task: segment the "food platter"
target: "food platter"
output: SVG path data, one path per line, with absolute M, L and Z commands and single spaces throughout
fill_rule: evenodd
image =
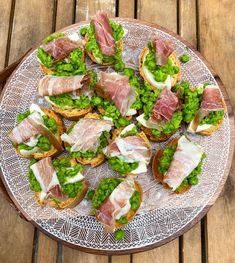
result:
M 9 79 L 1 96 L 0 137 L 1 165 L 3 182 L 9 194 L 19 211 L 32 223 L 48 235 L 69 245 L 91 253 L 118 254 L 126 254 L 150 249 L 161 245 L 173 239 L 182 234 L 198 222 L 213 204 L 221 191 L 227 177 L 231 163 L 233 152 L 234 123 L 230 104 L 225 90 L 219 78 L 201 55 L 182 39 L 174 34 L 158 26 L 140 21 L 128 19 L 116 19 L 128 33 L 124 36 L 123 57 L 126 65 L 138 70 L 138 56 L 148 40 L 156 33 L 163 39 L 172 41 L 176 47 L 176 53 L 178 57 L 187 52 L 191 58 L 189 62 L 181 65 L 182 73 L 181 79 L 189 81 L 191 85 L 196 86 L 201 83 L 208 82 L 219 85 L 226 103 L 228 111 L 225 116 L 223 126 L 211 136 L 189 135 L 192 140 L 202 145 L 205 150 L 207 157 L 203 165 L 203 172 L 199 179 L 199 184 L 186 193 L 181 195 L 173 194 L 154 181 L 151 174 L 151 169 L 145 174 L 137 176 L 137 180 L 141 183 L 144 193 L 143 204 L 137 216 L 124 228 L 126 235 L 123 240 L 117 241 L 113 234 L 104 232 L 102 225 L 96 221 L 94 217 L 90 215 L 90 206 L 85 200 L 77 208 L 60 211 L 49 207 L 41 208 L 35 201 L 33 192 L 29 188 L 27 177 L 28 161 L 18 156 L 15 152 L 8 137 L 8 133 L 15 125 L 15 118 L 16 114 L 27 109 L 32 102 L 36 102 L 40 105 L 47 105 L 44 100 L 37 95 L 37 85 L 39 80 L 43 75 L 39 67 L 36 48 L 26 56 Z M 118 176 L 105 163 L 94 169 L 89 167 L 85 169 L 85 176 L 93 188 L 97 186 L 98 181 L 103 177 Z M 67 34 L 79 33 L 80 28 L 86 26 L 89 22 L 82 22 L 61 30 Z M 153 152 L 165 146 L 168 142 L 152 144 Z M 88 68 L 100 68 L 88 59 L 86 63 Z M 175 136 L 185 130 L 183 126 Z

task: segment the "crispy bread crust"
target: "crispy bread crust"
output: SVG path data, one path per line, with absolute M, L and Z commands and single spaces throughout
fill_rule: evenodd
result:
M 130 222 L 137 213 L 142 201 L 143 194 L 142 189 L 140 185 L 136 180 L 135 183 L 135 190 L 139 192 L 140 194 L 140 202 L 139 206 L 137 210 L 132 210 L 131 208 L 127 214 L 128 223 L 126 224 L 120 224 L 116 222 L 115 224 L 115 228 L 122 228 Z M 109 229 L 112 233 L 115 229 Z M 97 222 L 98 221 L 99 221 L 97 217 L 96 215 Z
M 25 155 L 21 153 L 20 154 L 20 150 L 18 146 L 16 148 L 16 152 L 21 156 L 29 159 L 33 158 L 38 160 L 47 157 L 52 157 L 57 155 L 62 152 L 60 151 L 62 150 L 56 149 L 52 144 L 52 148 L 49 151 L 41 153 L 39 152 L 34 153 L 30 155 Z M 54 118 L 57 124 L 58 129 L 56 134 L 55 136 L 61 145 L 62 145 L 62 142 L 60 137 L 64 131 L 64 124 L 59 115 L 57 114 L 53 111 L 47 108 L 42 108 L 42 111 L 48 116 Z
M 88 51 L 88 49 L 86 48 L 86 52 L 87 54 L 94 63 L 102 65 L 112 65 L 112 63 L 101 63 L 103 64 L 98 63 L 96 59 L 92 53 Z M 86 46 L 87 48 L 87 44 L 89 40 L 89 35 L 90 34 L 86 33 L 85 38 L 85 48 Z M 123 41 L 121 40 L 120 39 L 119 44 L 122 51 L 123 49 Z
M 171 77 L 171 87 L 175 86 L 178 81 L 180 81 L 181 76 L 180 69 L 180 63 L 175 52 L 174 52 L 168 57 L 170 58 L 174 65 L 179 67 L 179 72 Z M 139 57 L 139 71 L 141 76 L 143 77 L 144 81 L 148 83 L 152 88 L 154 90 L 156 89 L 148 80 L 145 75 L 143 70 L 144 62 L 144 58 L 147 52 L 148 52 L 148 48 L 146 46 L 142 51 Z
M 105 157 L 103 153 L 98 154 L 95 158 L 91 159 L 87 159 L 80 157 L 76 158 L 76 160 L 80 163 L 84 165 L 92 165 L 90 166 L 95 167 L 101 164 L 105 161 Z M 96 113 L 89 113 L 85 115 L 84 118 L 87 118 L 100 119 L 100 116 Z M 72 125 L 67 128 L 67 131 L 72 127 L 74 126 Z M 68 143 L 64 143 L 65 148 L 67 145 L 68 147 Z
M 163 154 L 163 150 L 165 149 L 161 149 L 157 151 L 153 159 L 152 163 L 152 167 L 153 177 L 159 182 L 166 188 L 170 189 L 170 188 L 167 184 L 163 182 L 164 176 L 164 174 L 161 174 L 158 169 L 159 162 Z M 172 140 L 167 146 L 171 146 L 179 144 L 178 143 L 179 138 L 176 138 Z M 191 186 L 189 185 L 187 186 L 182 187 L 182 191 L 179 193 L 175 191 L 175 193 L 180 194 L 184 193 L 185 192 L 190 189 Z
M 72 208 L 79 204 L 82 201 L 86 194 L 88 189 L 88 185 L 87 181 L 83 180 L 82 184 L 82 188 L 81 192 L 79 192 L 75 198 L 69 198 L 66 200 L 61 202 L 57 202 L 52 199 L 50 199 L 46 201 L 41 202 L 40 198 L 40 194 L 39 192 L 35 192 L 35 194 L 36 202 L 41 206 L 43 206 L 47 204 L 50 206 L 60 210 L 67 208 Z M 76 160 L 71 158 L 70 160 L 73 167 L 74 166 L 76 165 Z

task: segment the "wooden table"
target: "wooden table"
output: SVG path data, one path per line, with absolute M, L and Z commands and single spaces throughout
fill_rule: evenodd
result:
M 79 21 L 87 20 L 100 9 L 106 10 L 111 16 L 130 17 L 157 23 L 179 34 L 187 40 L 203 54 L 212 65 L 221 78 L 225 85 L 234 109 L 235 109 L 235 90 L 234 86 L 235 78 L 235 16 L 235 0 L 229 0 L 115 0 L 30 0 L 0 0 L 0 70 L 16 60 L 31 47 L 38 44 L 44 37 L 59 29 Z M 1 216 L 0 225 L 0 262 L 9 263 L 25 263 L 29 262 L 48 263 L 57 262 L 70 263 L 81 262 L 144 263 L 160 262 L 169 263 L 183 262 L 188 263 L 208 262 L 212 263 L 221 262 L 231 263 L 235 262 L 235 192 L 234 188 L 235 174 L 235 157 L 232 166 L 226 185 L 222 194 L 208 214 L 191 230 L 179 238 L 159 248 L 143 253 L 125 256 L 97 256 L 75 250 L 62 245 L 42 234 L 29 223 L 21 219 L 0 191 L 1 198 L 0 211 Z

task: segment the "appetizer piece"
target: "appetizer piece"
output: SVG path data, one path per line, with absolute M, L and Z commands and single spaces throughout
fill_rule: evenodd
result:
M 99 76 L 99 80 L 95 88 L 96 92 L 98 96 L 93 96 L 93 105 L 98 107 L 99 112 L 105 117 L 112 118 L 114 123 L 117 128 L 127 126 L 130 122 L 131 117 L 136 114 L 138 110 L 142 108 L 142 104 L 139 97 L 140 84 L 134 73 L 133 69 L 125 69 L 124 73 L 125 75 L 121 75 L 113 72 L 113 73 L 100 72 Z
M 141 128 L 152 141 L 164 141 L 171 137 L 179 128 L 182 120 L 181 104 L 179 96 L 179 93 L 172 92 L 169 88 L 165 87 L 155 101 L 154 103 L 150 95 L 150 100 L 146 101 L 144 107 L 144 113 L 137 117 L 137 121 L 141 124 Z
M 157 89 L 157 88 L 161 89 L 165 87 L 173 87 L 180 79 L 180 64 L 175 52 L 174 53 L 174 48 L 173 44 L 165 41 L 157 37 L 156 37 L 151 41 L 149 41 L 147 47 L 144 48 L 140 55 L 139 60 L 139 68 L 140 74 L 144 79 L 153 89 Z
M 88 186 L 87 182 L 84 179 L 82 172 L 83 168 L 81 164 L 76 163 L 75 159 L 70 158 L 66 158 L 56 159 L 52 161 L 50 157 L 47 157 L 37 162 L 32 158 L 30 165 L 28 175 L 31 190 L 35 191 L 36 202 L 42 206 L 47 205 L 54 207 L 58 209 L 71 208 L 79 204 L 82 200 L 86 194 Z
M 51 105 L 53 110 L 69 120 L 77 120 L 81 117 L 85 115 L 92 110 L 91 102 L 91 98 L 94 92 L 93 93 L 92 85 L 94 76 L 91 74 L 85 74 L 87 75 L 73 76 L 63 76 L 65 77 L 50 76 L 48 75 L 42 78 L 39 82 L 39 86 L 38 90 L 40 95 L 45 97 L 45 98 Z
M 146 136 L 143 132 L 138 133 L 135 124 L 131 124 L 123 129 L 115 130 L 113 136 L 112 141 L 103 151 L 105 155 L 108 159 L 108 162 L 112 168 L 119 173 L 124 176 L 135 175 L 147 172 L 147 165 L 149 164 L 151 156 L 151 147 L 149 142 Z
M 192 185 L 196 185 L 198 182 L 198 176 L 202 171 L 201 167 L 202 165 L 202 160 L 206 157 L 202 147 L 192 142 L 183 135 L 179 138 L 176 138 L 168 144 L 164 150 L 159 150 L 154 157 L 152 165 L 153 175 L 155 179 L 162 183 L 165 187 L 170 188 L 177 193 L 182 193 L 188 190 Z
M 62 144 L 60 137 L 64 130 L 64 126 L 62 120 L 57 114 L 50 110 L 46 108 L 41 108 L 35 104 L 31 104 L 30 108 L 28 112 L 23 112 L 17 115 L 17 119 L 18 125 L 10 132 L 9 136 L 15 148 L 17 153 L 23 157 L 30 158 L 41 159 L 45 157 L 53 156 L 60 153 L 63 149 Z
M 103 148 L 107 145 L 110 137 L 110 132 L 113 125 L 112 121 L 108 120 L 102 120 L 98 114 L 94 113 L 91 113 L 86 115 L 83 119 L 81 119 L 75 124 L 68 128 L 67 133 L 62 134 L 61 139 L 64 141 L 66 150 L 70 153 L 72 157 L 76 158 L 77 161 L 83 164 L 89 164 L 93 167 L 97 166 L 104 162 L 105 158 L 102 152 Z
M 200 107 L 200 108 L 191 121 L 188 127 L 188 131 L 194 133 L 198 133 L 202 135 L 210 135 L 222 125 L 224 117 L 224 115 L 226 111 L 226 105 L 222 97 L 219 87 L 215 85 L 207 85 L 204 89 L 202 96 Z
M 109 232 L 113 232 L 117 228 L 121 228 L 128 224 L 136 214 L 141 204 L 142 198 L 142 191 L 140 185 L 131 177 L 125 179 L 115 178 L 106 178 L 102 179 L 94 195 L 92 202 L 92 208 L 97 220 L 105 226 L 105 230 Z
M 85 58 L 84 47 L 84 41 L 80 39 L 77 33 L 67 36 L 63 33 L 58 33 L 53 35 L 49 36 L 44 40 L 42 45 L 38 48 L 38 52 L 37 56 L 42 70 L 45 74 L 62 76 L 77 75 L 86 74 L 86 66 L 84 62 Z
M 85 41 L 86 51 L 91 60 L 98 64 L 105 65 L 110 65 L 114 64 L 115 70 L 119 71 L 123 69 L 124 65 L 122 58 L 122 48 L 124 31 L 121 25 L 116 23 L 112 20 L 109 20 L 108 16 L 104 11 L 100 11 L 93 17 L 90 23 L 90 26 L 87 31 L 85 35 Z

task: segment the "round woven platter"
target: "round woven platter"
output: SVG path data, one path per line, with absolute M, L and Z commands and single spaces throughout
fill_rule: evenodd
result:
M 122 241 L 117 241 L 112 233 L 105 233 L 101 224 L 96 221 L 94 217 L 90 215 L 90 207 L 88 202 L 84 201 L 74 209 L 68 209 L 61 211 L 48 207 L 41 208 L 36 204 L 33 192 L 29 188 L 27 174 L 29 161 L 18 156 L 15 152 L 8 137 L 8 133 L 16 124 L 15 118 L 17 114 L 28 109 L 31 102 L 36 102 L 40 105 L 47 105 L 43 99 L 37 95 L 37 86 L 39 79 L 43 77 L 37 58 L 37 50 L 35 49 L 27 55 L 11 76 L 8 81 L 1 96 L 0 137 L 0 143 L 2 178 L 4 185 L 17 208 L 26 218 L 47 235 L 68 245 L 90 253 L 109 254 L 127 254 L 147 250 L 164 244 L 184 233 L 200 220 L 214 203 L 220 192 L 227 178 L 231 164 L 234 146 L 234 122 L 230 103 L 224 87 L 219 78 L 202 56 L 185 41 L 174 33 L 170 32 L 159 26 L 145 22 L 132 19 L 114 19 L 127 30 L 124 40 L 123 58 L 126 65 L 138 70 L 138 56 L 148 41 L 154 34 L 158 34 L 163 39 L 172 41 L 175 45 L 178 57 L 187 52 L 191 58 L 189 62 L 181 65 L 182 74 L 181 81 L 188 80 L 193 87 L 205 82 L 219 85 L 227 106 L 227 110 L 222 127 L 211 136 L 188 135 L 191 140 L 202 145 L 207 155 L 203 165 L 203 171 L 199 179 L 199 184 L 193 187 L 183 195 L 176 195 L 165 189 L 152 178 L 151 166 L 146 174 L 139 175 L 137 179 L 142 186 L 144 194 L 143 203 L 138 215 L 124 228 L 126 235 Z M 96 187 L 100 179 L 104 177 L 117 176 L 106 163 L 96 168 L 85 167 L 85 176 L 92 188 Z M 60 30 L 68 34 L 79 33 L 80 28 L 89 24 L 88 22 L 82 22 Z M 167 144 L 168 143 L 152 143 L 153 153 Z M 87 59 L 87 68 L 95 68 L 99 71 L 99 67 Z M 175 136 L 184 130 L 183 126 Z

